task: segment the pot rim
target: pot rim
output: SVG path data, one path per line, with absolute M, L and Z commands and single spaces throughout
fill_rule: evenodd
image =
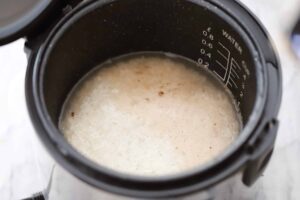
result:
M 244 40 L 250 50 L 256 66 L 257 86 L 257 95 L 254 108 L 247 123 L 236 141 L 222 154 L 212 161 L 195 169 L 185 172 L 173 175 L 154 177 L 143 177 L 125 174 L 108 169 L 93 162 L 83 156 L 79 153 L 65 140 L 60 132 L 52 122 L 47 110 L 43 95 L 42 86 L 45 64 L 48 56 L 55 43 L 68 27 L 82 16 L 97 9 L 106 4 L 114 2 L 116 0 L 95 1 L 86 2 L 80 5 L 70 13 L 63 18 L 53 29 L 45 42 L 38 51 L 38 54 L 32 55 L 31 59 L 32 71 L 29 70 L 27 79 L 28 85 L 27 96 L 28 107 L 38 134 L 44 144 L 58 163 L 78 178 L 98 188 L 122 195 L 140 197 L 167 197 L 175 195 L 182 195 L 204 189 L 222 180 L 236 172 L 246 163 L 247 159 L 243 154 L 242 147 L 249 139 L 255 130 L 262 116 L 267 94 L 267 76 L 263 67 L 265 61 L 256 43 L 240 24 L 239 24 L 218 5 L 207 0 L 203 1 L 185 0 L 187 1 L 209 9 L 212 12 L 222 18 L 238 32 Z

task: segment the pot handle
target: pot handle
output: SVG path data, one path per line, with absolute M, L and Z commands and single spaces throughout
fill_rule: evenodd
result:
M 250 156 L 247 167 L 244 171 L 242 180 L 245 185 L 250 186 L 261 176 L 270 160 L 271 157 L 273 153 L 274 147 L 274 143 L 276 138 L 278 127 L 279 124 L 277 120 L 273 120 L 267 124 L 263 130 L 265 133 L 255 140 L 255 142 L 250 145 L 249 146 L 249 152 Z

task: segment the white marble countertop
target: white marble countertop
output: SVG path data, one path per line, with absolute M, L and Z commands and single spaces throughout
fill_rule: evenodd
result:
M 300 132 L 300 106 L 300 62 L 294 56 L 291 51 L 287 38 L 294 21 L 300 13 L 300 0 L 241 0 L 258 16 L 269 31 L 279 52 L 282 63 L 283 73 L 283 98 L 282 105 L 279 117 L 281 123 L 276 144 L 274 155 L 263 177 L 252 187 L 242 192 L 233 192 L 232 196 L 227 200 L 246 200 L 250 199 L 267 200 L 300 200 Z M 24 89 L 24 82 L 26 67 L 26 57 L 23 51 L 23 46 L 24 40 L 18 40 L 18 41 L 0 48 L 0 156 L 0 200 L 8 200 L 19 199 L 27 196 L 42 189 L 41 180 L 36 165 L 36 154 L 35 147 L 38 142 L 29 119 L 25 104 Z

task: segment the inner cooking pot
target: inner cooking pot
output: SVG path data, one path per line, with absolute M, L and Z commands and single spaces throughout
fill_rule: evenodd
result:
M 111 191 L 128 195 L 147 196 L 144 192 L 172 190 L 176 193 L 186 193 L 213 184 L 229 175 L 214 177 L 215 172 L 226 171 L 231 159 L 236 156 L 255 127 L 264 107 L 265 95 L 264 71 L 261 65 L 261 58 L 258 50 L 243 28 L 230 17 L 211 3 L 205 1 L 177 0 L 152 1 L 146 0 L 122 0 L 118 1 L 94 1 L 88 4 L 82 9 L 75 10 L 65 17 L 52 31 L 37 57 L 32 83 L 35 88 L 35 100 L 38 104 L 39 119 L 46 129 L 38 131 L 47 133 L 39 135 L 50 142 L 45 146 L 56 152 L 55 156 L 64 167 L 81 179 L 95 186 Z M 131 176 L 113 171 L 97 165 L 81 155 L 68 144 L 58 129 L 59 116 L 63 105 L 69 93 L 78 81 L 97 65 L 109 59 L 131 53 L 144 51 L 167 52 L 184 56 L 198 63 L 199 67 L 208 69 L 220 79 L 233 95 L 242 116 L 243 129 L 235 143 L 223 154 L 213 161 L 192 171 L 172 176 L 149 178 Z M 157 193 L 147 194 L 152 197 L 165 195 Z M 206 180 L 205 185 L 201 183 Z
M 101 2 L 97 7 L 91 7 L 79 13 L 70 20 L 58 31 L 50 42 L 43 62 L 41 82 L 41 87 L 47 109 L 53 123 L 57 125 L 62 106 L 69 92 L 82 77 L 100 63 L 104 62 L 108 59 L 135 52 L 148 51 L 168 52 L 184 56 L 199 63 L 199 67 L 206 67 L 222 80 L 235 97 L 243 118 L 243 125 L 247 123 L 255 105 L 258 87 L 261 75 L 255 62 L 256 55 L 250 41 L 242 35 L 242 31 L 234 23 L 204 7 L 188 1 L 176 1 L 170 0 L 164 1 L 127 0 L 108 3 Z

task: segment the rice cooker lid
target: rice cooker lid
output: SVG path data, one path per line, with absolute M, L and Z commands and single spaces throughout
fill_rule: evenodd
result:
M 49 15 L 56 7 L 57 5 L 62 3 L 62 0 L 1 0 L 0 5 L 0 46 L 7 44 L 22 37 L 24 37 L 34 33 L 34 31 L 44 23 L 46 22 L 45 20 Z

